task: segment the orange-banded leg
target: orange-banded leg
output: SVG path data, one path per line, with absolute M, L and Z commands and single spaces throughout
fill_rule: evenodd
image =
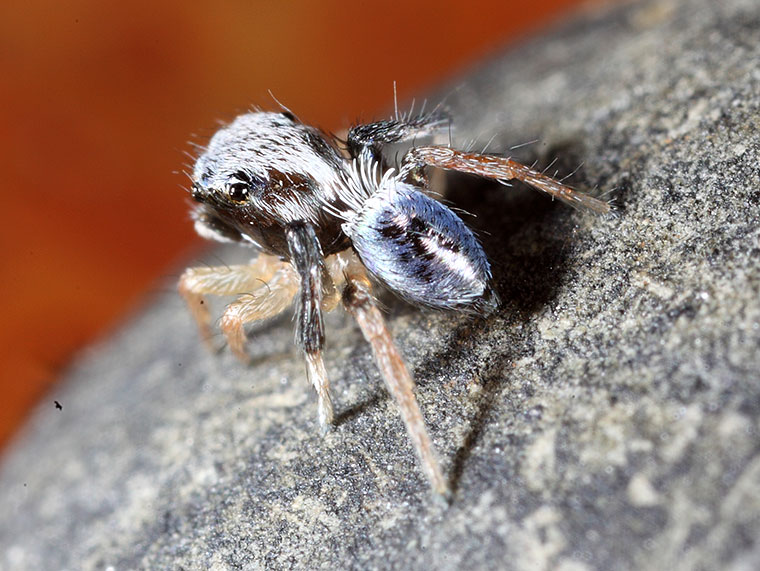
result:
M 612 209 L 612 204 L 575 190 L 544 174 L 529 167 L 505 157 L 472 153 L 441 146 L 422 146 L 411 149 L 404 158 L 402 172 L 413 175 L 422 167 L 431 166 L 446 170 L 454 170 L 496 180 L 501 182 L 514 179 L 521 180 L 534 188 L 577 208 L 585 208 L 598 213 L 609 213 Z

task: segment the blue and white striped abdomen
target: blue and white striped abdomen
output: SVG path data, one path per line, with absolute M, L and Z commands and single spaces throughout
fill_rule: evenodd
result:
M 412 303 L 442 309 L 449 309 L 470 307 L 483 308 L 493 305 L 495 299 L 489 284 L 491 277 L 490 266 L 484 252 L 472 232 L 457 215 L 445 206 L 409 185 L 390 178 L 385 188 L 380 188 L 364 202 L 361 209 L 343 228 L 364 264 L 371 273 L 395 292 Z

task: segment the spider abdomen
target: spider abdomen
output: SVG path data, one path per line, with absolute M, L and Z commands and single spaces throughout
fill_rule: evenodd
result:
M 415 304 L 442 309 L 491 306 L 495 300 L 489 284 L 491 277 L 490 265 L 480 245 L 470 229 L 450 209 L 406 184 L 395 182 L 390 189 L 380 189 L 364 203 L 360 212 L 343 227 L 363 263 L 371 273 L 397 294 Z

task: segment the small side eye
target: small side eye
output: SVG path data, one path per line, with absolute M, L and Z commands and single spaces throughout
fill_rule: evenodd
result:
M 247 200 L 249 193 L 249 184 L 242 182 L 237 182 L 229 185 L 228 193 L 230 200 L 236 203 L 243 203 Z

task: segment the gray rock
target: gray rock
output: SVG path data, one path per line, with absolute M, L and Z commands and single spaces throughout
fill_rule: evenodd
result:
M 80 361 L 54 395 L 64 410 L 45 402 L 3 462 L 0 477 L 0 567 L 4 569 L 248 569 L 273 568 L 452 569 L 754 569 L 760 567 L 760 174 L 760 8 L 755 0 L 644 1 L 593 13 L 492 61 L 445 92 L 458 120 L 455 141 L 499 149 L 539 139 L 512 152 L 520 160 L 568 173 L 583 165 L 569 181 L 579 188 L 616 189 L 619 216 L 603 218 L 570 210 L 520 186 L 510 189 L 461 178 L 450 180 L 451 200 L 470 212 L 494 265 L 503 309 L 489 319 L 423 312 L 384 296 L 392 328 L 418 381 L 418 397 L 456 494 L 449 509 L 435 504 L 421 475 L 394 405 L 388 398 L 359 332 L 344 313 L 328 318 L 327 365 L 341 422 L 325 439 L 317 433 L 315 407 L 287 316 L 255 330 L 250 339 L 256 362 L 246 370 L 229 355 L 205 353 L 177 295 L 170 292 Z

